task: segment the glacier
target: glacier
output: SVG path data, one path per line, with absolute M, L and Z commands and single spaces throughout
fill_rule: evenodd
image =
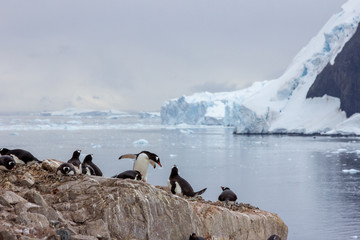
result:
M 345 112 L 340 110 L 340 99 L 326 95 L 320 98 L 306 99 L 306 94 L 318 75 L 328 63 L 334 64 L 337 55 L 356 31 L 360 20 L 360 0 L 348 0 L 342 7 L 340 12 L 332 16 L 319 32 L 295 57 L 282 76 L 276 79 L 253 83 L 250 87 L 232 92 L 211 93 L 207 92 L 197 93 L 190 96 L 184 96 L 164 102 L 161 107 L 161 118 L 162 124 L 169 125 L 185 124 L 196 125 L 221 125 L 234 127 L 234 133 L 243 134 L 299 134 L 348 135 L 360 135 L 360 114 L 355 114 L 347 118 Z

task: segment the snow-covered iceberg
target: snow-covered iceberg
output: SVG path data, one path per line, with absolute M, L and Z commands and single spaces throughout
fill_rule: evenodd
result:
M 340 110 L 340 99 L 326 95 L 320 98 L 307 99 L 306 94 L 318 75 L 328 63 L 334 64 L 335 58 L 356 31 L 360 20 L 360 0 L 350 0 L 342 6 L 342 11 L 331 18 L 314 38 L 295 57 L 283 75 L 278 79 L 255 83 L 248 88 L 232 92 L 214 93 L 197 93 L 191 96 L 185 96 L 165 102 L 161 108 L 161 119 L 163 124 L 198 124 L 235 126 L 235 133 L 288 133 L 311 134 L 360 134 L 360 117 L 357 113 L 346 119 L 346 113 Z

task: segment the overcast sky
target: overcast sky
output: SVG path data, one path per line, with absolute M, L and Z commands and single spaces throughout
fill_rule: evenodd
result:
M 345 0 L 165 0 L 40 0 L 0 0 L 0 81 L 1 85 L 0 104 L 0 112 L 56 110 L 73 107 L 145 111 L 159 111 L 163 101 L 202 91 L 216 92 L 237 90 L 248 86 L 253 82 L 273 79 L 279 77 L 285 70 L 295 55 L 316 35 L 331 16 L 339 12 Z

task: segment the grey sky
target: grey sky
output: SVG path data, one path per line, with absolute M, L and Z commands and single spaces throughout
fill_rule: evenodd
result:
M 0 104 L 0 112 L 58 110 L 69 107 L 98 108 L 144 111 L 158 111 L 164 101 L 201 91 L 215 92 L 236 90 L 248 86 L 253 82 L 274 79 L 282 74 L 298 51 L 310 41 L 333 14 L 339 12 L 345 0 L 185 0 L 178 1 L 160 0 L 96 0 L 56 0 L 52 1 L 26 0 L 0 0 L 0 81 L 1 85 Z

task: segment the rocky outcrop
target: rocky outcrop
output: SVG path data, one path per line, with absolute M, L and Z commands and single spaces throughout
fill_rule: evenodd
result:
M 266 239 L 275 233 L 283 239 L 287 239 L 287 227 L 277 215 L 260 210 L 247 204 L 237 204 L 228 209 L 219 203 L 206 202 L 200 198 L 196 200 L 172 195 L 163 187 L 156 187 L 140 181 L 105 178 L 81 175 L 57 177 L 53 172 L 52 161 L 45 161 L 43 165 L 35 164 L 28 166 L 21 166 L 14 170 L 0 172 L 0 239 L 55 239 L 134 239 L 179 240 L 188 239 L 189 235 L 194 232 L 209 239 Z
M 336 56 L 334 64 L 329 63 L 316 78 L 313 84 L 310 88 L 307 94 L 306 98 L 320 97 L 327 95 L 340 98 L 341 105 L 340 106 L 341 110 L 346 112 L 347 117 L 349 117 L 355 113 L 360 113 L 360 50 L 360 31 L 358 27 L 356 31 L 352 37 L 345 45 L 340 53 Z

